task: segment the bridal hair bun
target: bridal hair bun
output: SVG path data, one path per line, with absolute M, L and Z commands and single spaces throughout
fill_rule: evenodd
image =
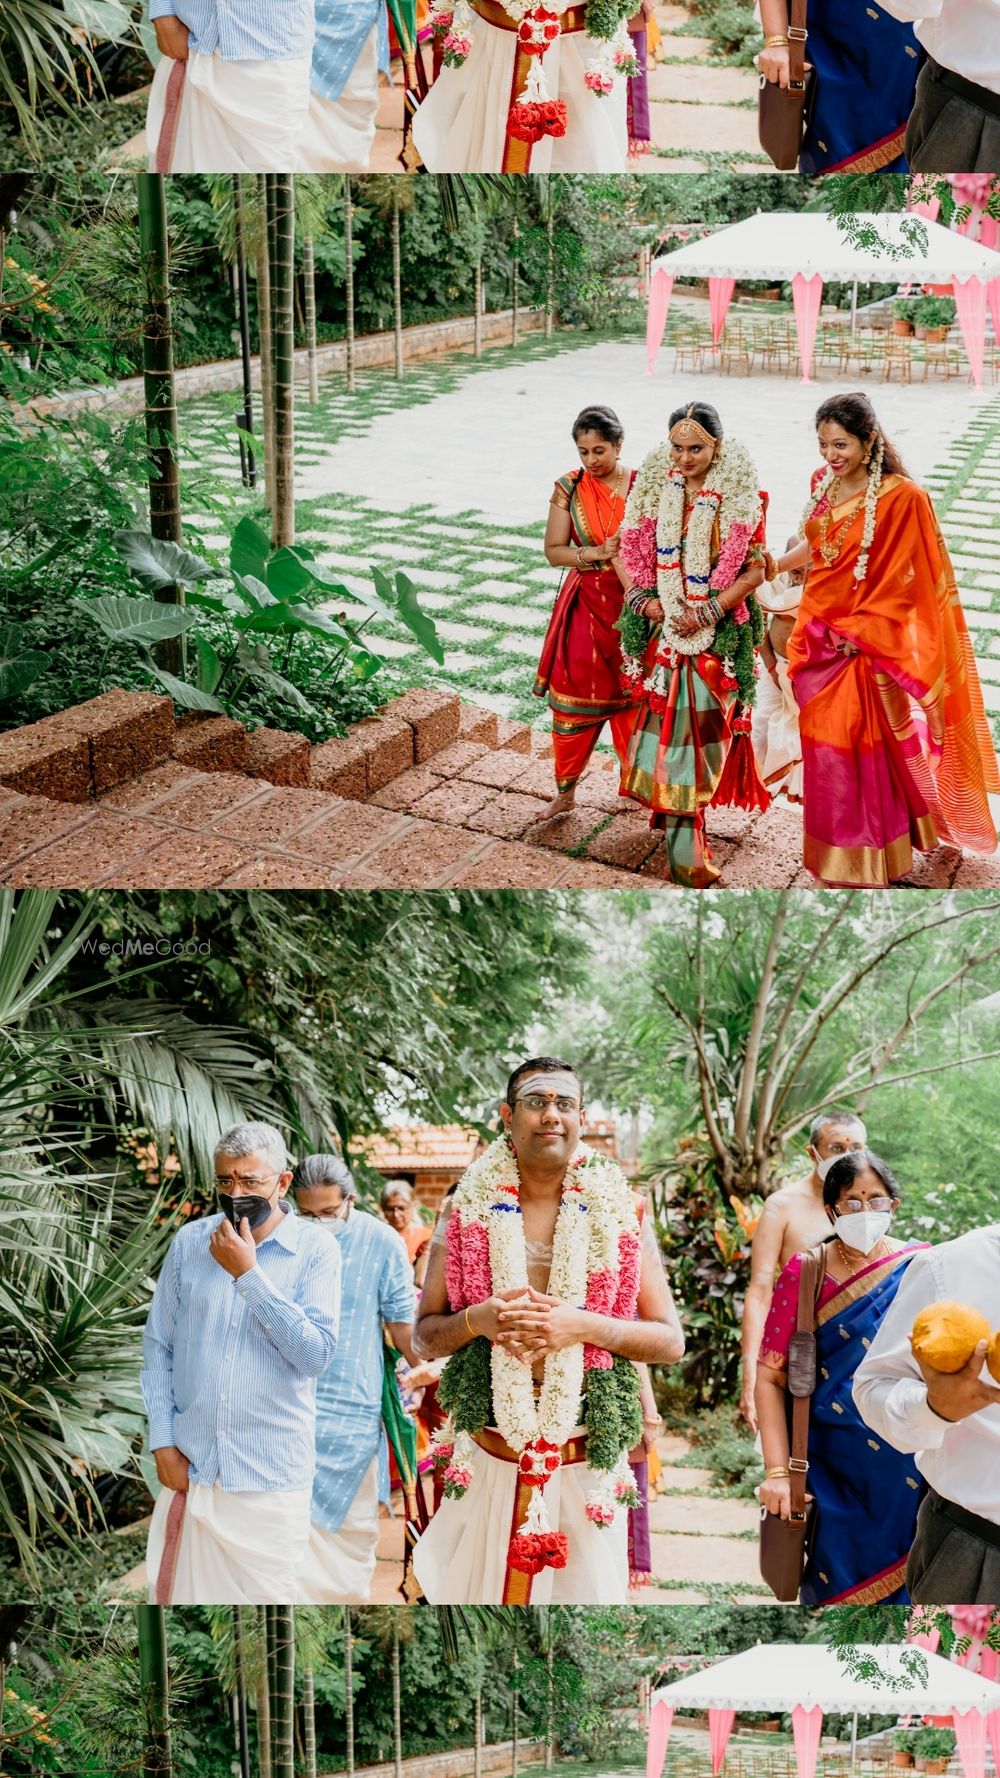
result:
M 990 1350 L 1000 1371 L 1000 1336 L 993 1336 L 989 1321 L 978 1311 L 956 1302 L 936 1302 L 920 1312 L 914 1322 L 912 1332 L 912 1348 L 915 1356 L 930 1368 L 943 1373 L 956 1373 L 967 1364 L 979 1342 L 983 1340 L 991 1341 Z

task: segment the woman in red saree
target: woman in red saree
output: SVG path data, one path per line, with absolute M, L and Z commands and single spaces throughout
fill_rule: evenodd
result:
M 567 569 L 547 629 L 533 689 L 537 697 L 547 697 L 553 716 L 552 734 L 557 795 L 544 812 L 546 820 L 573 807 L 576 788 L 607 720 L 618 759 L 624 762 L 635 717 L 635 699 L 623 689 L 620 676 L 620 640 L 615 626 L 621 613 L 624 583 L 617 569 L 619 531 L 635 473 L 620 463 L 624 432 L 616 415 L 607 407 L 585 408 L 572 426 L 582 468 L 559 478 L 554 487 L 544 545 L 548 563 Z
M 824 402 L 817 415 L 818 441 L 829 469 L 815 476 L 803 543 L 793 555 L 807 562 L 807 576 L 795 628 L 788 646 L 789 673 L 799 706 L 803 764 L 804 864 L 819 881 L 830 886 L 884 886 L 907 876 L 916 850 L 929 851 L 942 843 L 990 855 L 998 843 L 987 794 L 1000 791 L 1000 779 L 969 636 L 951 565 L 930 498 L 908 477 L 865 396 L 853 393 Z

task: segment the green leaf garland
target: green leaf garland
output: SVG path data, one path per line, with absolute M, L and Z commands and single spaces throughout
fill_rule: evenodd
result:
M 469 1344 L 452 1354 L 445 1367 L 438 1384 L 438 1401 L 446 1413 L 450 1414 L 457 1432 L 477 1433 L 491 1422 L 492 1409 L 491 1388 L 491 1344 L 484 1336 L 479 1336 Z
M 752 593 L 745 599 L 750 615 L 746 623 L 738 624 L 731 612 L 727 613 L 716 629 L 710 651 L 724 660 L 727 669 L 737 681 L 737 698 L 745 708 L 752 708 L 756 700 L 755 656 L 765 633 L 765 617 L 758 600 Z
M 623 1450 L 631 1450 L 642 1436 L 642 1418 L 639 1378 L 635 1365 L 623 1357 L 615 1356 L 610 1369 L 590 1369 L 586 1374 L 587 1388 L 585 1418 L 587 1433 L 587 1465 L 593 1470 L 613 1470 Z
M 621 649 L 624 656 L 641 659 L 644 655 L 652 627 L 647 619 L 637 614 L 628 606 L 623 604 L 621 612 L 615 626 L 619 632 L 621 640 Z
M 613 38 L 621 21 L 630 17 L 635 8 L 626 0 L 588 0 L 586 11 L 586 36 L 596 39 L 608 39 Z

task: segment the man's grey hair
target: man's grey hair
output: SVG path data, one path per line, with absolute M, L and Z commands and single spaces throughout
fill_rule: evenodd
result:
M 814 1147 L 818 1138 L 826 1128 L 840 1127 L 855 1125 L 865 1129 L 864 1120 L 854 1112 L 836 1110 L 820 1114 L 814 1118 L 810 1126 L 809 1135 L 809 1144 Z
M 409 1182 L 404 1179 L 394 1179 L 386 1181 L 381 1194 L 381 1204 L 383 1209 L 387 1206 L 389 1199 L 395 1196 L 403 1196 L 408 1201 L 412 1200 L 413 1193 Z
M 246 1158 L 251 1155 L 262 1154 L 273 1171 L 279 1174 L 288 1170 L 288 1159 L 286 1141 L 277 1128 L 264 1122 L 253 1121 L 236 1124 L 222 1135 L 216 1147 L 216 1157 L 223 1156 L 228 1159 Z

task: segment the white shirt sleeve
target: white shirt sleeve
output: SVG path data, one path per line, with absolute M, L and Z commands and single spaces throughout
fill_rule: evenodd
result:
M 928 1406 L 926 1386 L 911 1352 L 910 1335 L 917 1313 L 939 1298 L 929 1255 L 919 1254 L 910 1262 L 892 1304 L 870 1348 L 855 1375 L 852 1392 L 855 1404 L 864 1422 L 900 1452 L 912 1453 L 939 1448 L 950 1425 Z

